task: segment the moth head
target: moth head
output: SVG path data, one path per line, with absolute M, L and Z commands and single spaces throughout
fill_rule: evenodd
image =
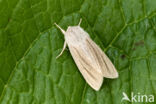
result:
M 76 30 L 80 30 L 80 25 L 82 21 L 82 20 L 81 18 L 77 26 L 70 26 L 67 28 L 67 32 L 72 32 Z
M 67 32 L 72 32 L 76 30 L 76 31 L 80 29 L 79 28 L 78 26 L 70 26 L 67 28 Z

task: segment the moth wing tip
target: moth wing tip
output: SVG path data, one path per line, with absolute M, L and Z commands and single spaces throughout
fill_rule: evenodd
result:
M 115 75 L 114 73 L 114 78 L 118 78 L 119 77 L 119 73 L 116 71 Z
M 96 87 L 94 87 L 94 90 L 99 91 L 102 85 L 102 83 L 100 86 Z
M 98 81 L 90 83 L 90 80 L 89 82 L 86 80 L 89 86 L 96 91 L 99 91 L 102 85 L 103 81 L 103 77 L 101 75 L 101 77 Z
M 117 71 L 117 76 L 116 76 L 118 79 L 119 75 Z
M 92 87 L 95 91 L 99 91 L 101 87 L 102 86 L 91 86 L 91 89 Z
M 114 73 L 115 74 L 111 77 L 114 78 L 118 78 L 119 76 L 118 72 Z
M 119 76 L 118 72 L 117 71 L 111 74 L 109 74 L 105 75 L 107 74 L 103 75 L 103 77 L 114 79 L 114 78 L 118 78 Z
M 94 90 L 99 91 L 101 89 L 99 88 L 94 88 Z
M 118 72 L 117 72 L 111 77 L 114 78 L 118 78 L 119 76 Z
M 102 79 L 100 80 L 101 81 L 96 84 L 94 85 L 96 86 L 92 86 L 93 89 L 97 91 L 99 91 L 102 85 L 103 81 L 103 77 L 101 75 Z

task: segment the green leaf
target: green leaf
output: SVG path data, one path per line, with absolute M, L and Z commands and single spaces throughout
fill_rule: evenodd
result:
M 156 16 L 156 0 L 0 0 L 0 104 L 127 104 L 131 103 L 136 104 L 144 104 L 147 102 L 135 102 L 121 101 L 124 91 L 130 98 L 132 91 L 136 94 L 149 95 L 156 95 Z M 75 64 L 68 49 L 63 54 L 60 58 L 56 59 L 56 57 L 60 52 L 63 46 L 64 38 L 62 33 L 54 26 L 54 22 L 58 23 L 62 28 L 67 29 L 68 26 L 73 26 L 78 24 L 81 17 L 82 21 L 81 27 L 90 34 L 91 38 L 102 48 L 114 64 L 119 72 L 119 78 L 115 79 L 105 79 L 101 88 L 98 92 L 92 89 L 85 81 Z

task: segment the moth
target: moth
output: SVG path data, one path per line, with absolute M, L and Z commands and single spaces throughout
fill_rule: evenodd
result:
M 103 77 L 110 78 L 116 78 L 118 77 L 118 73 L 116 69 L 110 60 L 106 55 L 100 48 L 90 37 L 88 33 L 83 30 L 80 26 L 82 19 L 80 19 L 80 21 L 78 25 L 76 26 L 69 26 L 66 31 L 61 28 L 60 26 L 55 23 L 56 27 L 59 28 L 64 35 L 65 40 L 63 48 L 59 55 L 58 54 L 57 58 L 61 56 L 63 53 L 67 45 L 68 45 L 70 52 L 79 70 L 88 84 L 94 89 L 97 91 L 99 90 L 101 86 L 103 81 Z

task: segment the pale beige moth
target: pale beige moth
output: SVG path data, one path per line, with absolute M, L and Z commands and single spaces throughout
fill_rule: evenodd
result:
M 103 77 L 110 78 L 116 78 L 118 77 L 118 73 L 116 69 L 110 60 L 106 55 L 100 48 L 90 37 L 88 33 L 83 30 L 80 26 L 81 22 L 81 18 L 80 21 L 78 25 L 76 26 L 69 26 L 66 31 L 61 28 L 60 26 L 55 23 L 55 24 L 61 31 L 64 35 L 65 40 L 63 48 L 59 55 L 57 57 L 61 56 L 67 45 L 68 45 L 70 52 L 79 70 L 88 84 L 94 89 L 98 91 L 99 90 L 101 86 L 103 81 Z

